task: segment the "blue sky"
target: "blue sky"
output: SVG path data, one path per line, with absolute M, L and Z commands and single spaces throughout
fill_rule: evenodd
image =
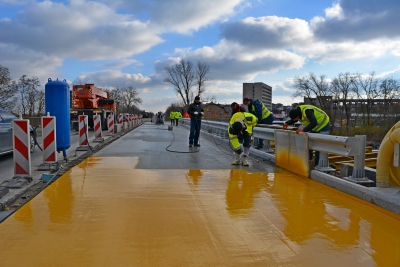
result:
M 293 90 L 291 86 L 293 78 L 307 76 L 309 72 L 331 78 L 345 72 L 367 74 L 374 72 L 379 78 L 400 78 L 400 0 L 263 0 L 256 1 L 236 0 L 104 0 L 92 1 L 80 0 L 62 1 L 0 0 L 0 64 L 9 68 L 12 79 L 18 79 L 22 74 L 39 77 L 43 88 L 48 78 L 66 79 L 70 83 L 81 79 L 99 86 L 111 88 L 132 85 L 139 90 L 143 103 L 140 108 L 149 111 L 163 111 L 168 105 L 179 101 L 172 88 L 162 80 L 166 77 L 163 66 L 178 62 L 180 58 L 206 62 L 210 67 L 211 82 L 206 85 L 206 95 L 215 96 L 219 103 L 241 102 L 242 82 L 263 82 L 273 87 L 273 103 L 289 104 L 301 100 L 292 98 Z

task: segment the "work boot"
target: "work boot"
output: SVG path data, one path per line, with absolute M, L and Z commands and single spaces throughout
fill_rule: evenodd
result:
M 242 165 L 245 166 L 249 166 L 249 164 L 246 159 L 249 155 L 250 147 L 244 147 L 244 154 L 242 160 Z
M 234 153 L 234 158 L 232 162 L 231 161 L 231 165 L 239 165 L 240 163 L 240 155 L 235 152 Z

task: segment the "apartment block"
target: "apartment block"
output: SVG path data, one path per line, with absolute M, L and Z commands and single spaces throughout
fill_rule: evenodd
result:
M 257 99 L 261 101 L 267 108 L 271 110 L 272 108 L 272 87 L 264 83 L 260 82 L 255 82 L 257 83 L 243 83 L 243 98 L 248 98 Z

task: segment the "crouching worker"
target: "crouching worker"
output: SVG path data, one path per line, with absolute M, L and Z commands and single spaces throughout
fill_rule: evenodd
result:
M 228 128 L 228 132 L 230 144 L 234 151 L 234 160 L 230 163 L 233 165 L 239 165 L 241 162 L 243 166 L 249 166 L 249 165 L 246 159 L 249 155 L 250 148 L 252 140 L 252 133 L 253 128 L 257 123 L 257 118 L 253 114 L 246 112 L 237 112 L 232 115 Z M 243 142 L 243 151 L 241 145 Z

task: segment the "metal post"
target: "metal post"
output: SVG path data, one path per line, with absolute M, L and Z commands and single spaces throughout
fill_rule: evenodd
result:
M 356 137 L 357 146 L 360 152 L 357 156 L 354 156 L 354 162 L 352 178 L 357 179 L 364 179 L 365 177 L 365 155 L 366 139 L 366 135 L 358 135 L 354 136 Z

